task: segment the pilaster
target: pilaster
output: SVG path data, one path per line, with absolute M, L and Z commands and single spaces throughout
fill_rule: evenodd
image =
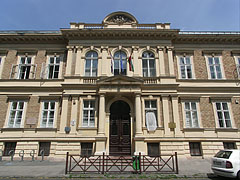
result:
M 73 53 L 74 47 L 72 46 L 67 46 L 68 50 L 67 60 L 66 75 L 71 75 L 72 66 L 73 58 Z
M 63 97 L 62 102 L 62 110 L 61 114 L 60 129 L 60 133 L 64 133 L 65 132 L 65 128 L 67 125 L 67 115 L 68 111 L 67 113 L 68 109 L 68 96 L 63 96 L 62 99 Z
M 173 50 L 172 52 L 173 48 L 174 47 L 167 47 L 168 49 L 168 54 L 169 66 L 169 70 L 170 76 L 174 76 L 174 70 L 173 55 Z
M 85 64 L 81 61 L 83 61 L 82 58 L 82 54 L 83 46 L 76 46 L 77 50 L 76 61 L 75 71 L 75 75 L 79 75 L 82 76 L 83 75 L 82 68 L 82 66 Z
M 136 124 L 136 136 L 141 135 L 143 134 L 142 129 L 142 122 L 141 109 L 142 111 L 141 106 L 141 98 L 140 94 L 136 94 L 135 97 L 135 108 Z
M 170 136 L 171 134 L 170 127 L 169 129 L 168 124 L 170 121 L 169 106 L 169 98 L 166 94 L 166 96 L 162 96 L 163 110 L 164 127 L 164 129 L 165 136 Z
M 164 48 L 165 47 L 161 46 L 156 47 L 158 48 L 159 62 L 159 68 L 160 76 L 162 76 L 166 75 L 165 72 L 166 74 L 165 69 L 164 54 Z
M 173 96 L 171 97 L 172 101 L 173 116 L 173 120 L 176 125 L 175 130 L 175 136 L 181 136 L 180 123 L 179 115 L 178 102 L 178 98 L 177 96 Z

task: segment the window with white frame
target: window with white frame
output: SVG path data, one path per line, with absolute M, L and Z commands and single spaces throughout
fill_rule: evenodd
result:
M 32 64 L 31 66 L 32 57 L 24 56 L 25 57 L 21 57 L 20 60 L 18 71 L 18 79 L 28 79 L 30 78 L 31 68 Z
M 199 128 L 198 114 L 197 109 L 197 103 L 195 102 L 184 102 L 184 106 L 185 118 L 185 124 L 187 128 Z
M 237 65 L 236 69 L 237 68 L 238 77 L 240 77 L 240 57 L 237 57 L 236 60 L 236 67 Z
M 51 56 L 53 57 L 49 57 L 48 69 L 47 78 L 50 79 L 57 79 L 59 78 L 60 64 L 60 57 L 58 56 Z
M 192 67 L 191 60 L 189 56 L 184 57 L 186 56 L 182 57 L 180 57 L 179 60 L 179 65 L 181 73 L 180 74 L 181 79 L 192 79 L 193 77 L 192 71 Z
M 156 75 L 156 71 L 155 58 L 153 53 L 151 52 L 144 52 L 142 55 L 142 65 L 143 77 L 155 77 Z
M 23 116 L 24 112 L 24 108 L 25 102 L 23 101 L 12 101 L 10 104 L 10 111 L 9 115 L 8 124 L 7 126 L 10 128 L 20 128 L 21 126 Z
M 126 75 L 127 73 L 127 57 L 125 52 L 121 51 L 117 51 L 114 55 L 114 75 Z
M 217 102 L 215 103 L 217 116 L 218 123 L 220 128 L 231 128 L 232 126 L 230 115 L 228 104 L 227 102 Z
M 85 59 L 86 57 L 85 62 L 85 76 L 91 77 L 95 77 L 97 76 L 98 60 L 98 54 L 96 52 L 92 51 L 91 51 L 87 53 Z
M 145 100 L 145 114 L 146 122 L 146 126 L 149 131 L 153 131 L 156 130 L 157 126 L 157 101 L 155 100 Z
M 222 73 L 220 59 L 219 57 L 208 57 L 208 62 L 210 75 L 211 79 L 222 79 Z
M 56 102 L 54 101 L 43 101 L 42 106 L 42 111 L 41 122 L 40 127 L 45 128 L 52 128 L 54 127 L 54 123 L 56 107 Z
M 83 121 L 82 126 L 85 127 L 94 127 L 95 125 L 95 101 L 93 100 L 84 100 L 83 103 Z

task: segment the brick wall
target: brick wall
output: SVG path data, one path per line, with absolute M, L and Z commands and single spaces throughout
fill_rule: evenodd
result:
M 238 104 L 234 103 L 236 102 L 236 100 L 240 103 L 240 98 L 234 97 L 233 99 L 232 97 L 232 102 L 231 107 L 232 105 L 233 120 L 234 118 L 236 128 L 240 128 L 240 104 Z
M 201 117 L 203 128 L 214 128 L 216 127 L 215 122 L 214 114 L 213 109 L 212 102 L 211 104 L 208 97 L 201 97 L 200 100 L 200 107 Z
M 3 69 L 2 74 L 2 79 L 8 79 L 10 78 L 10 74 L 12 67 L 13 64 L 17 64 L 17 51 L 15 50 L 9 50 L 8 52 L 5 60 Z
M 207 71 L 206 62 L 201 50 L 194 50 L 194 54 L 193 59 L 195 74 L 196 79 L 208 79 L 208 75 Z
M 26 118 L 24 127 L 27 128 L 37 128 L 37 126 L 39 119 L 39 112 L 40 108 L 39 97 L 35 96 L 31 96 L 31 97 L 28 103 L 26 114 Z M 33 119 L 37 120 L 35 121 L 36 123 L 32 125 L 29 125 L 28 121 L 30 120 L 28 119 Z
M 8 107 L 7 96 L 0 96 L 0 108 L 1 106 L 0 111 L 0 127 L 1 129 L 4 125 L 6 117 L 7 109 Z
M 223 66 L 225 74 L 226 79 L 234 79 L 233 71 L 234 71 L 236 67 L 236 63 L 235 62 L 234 57 L 231 56 L 231 51 L 227 51 L 226 50 L 222 51 L 222 58 Z
M 37 53 L 36 59 L 35 60 L 35 64 L 37 64 L 36 77 L 36 79 L 40 79 L 40 76 L 42 68 L 42 63 L 45 63 L 46 65 L 47 59 L 46 54 L 46 50 L 39 50 Z

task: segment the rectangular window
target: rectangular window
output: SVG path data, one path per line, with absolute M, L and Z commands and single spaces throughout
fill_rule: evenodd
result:
M 201 143 L 199 142 L 189 142 L 190 154 L 192 156 L 201 156 L 202 154 L 201 147 Z
M 81 156 L 87 156 L 88 157 L 92 155 L 93 153 L 93 143 L 81 143 Z
M 192 66 L 191 62 L 190 57 L 180 57 L 179 66 L 180 66 L 181 76 L 182 79 L 191 79 L 193 78 L 192 73 Z
M 222 77 L 221 66 L 219 57 L 208 57 L 208 61 L 210 74 L 211 79 L 222 79 Z
M 44 103 L 43 101 L 42 112 L 41 125 L 39 125 L 43 128 L 53 128 L 54 126 L 54 122 L 55 108 L 56 102 L 54 101 L 45 101 Z
M 29 79 L 31 71 L 31 64 L 32 58 L 30 57 L 25 56 L 27 57 L 21 57 L 19 65 L 18 74 L 18 79 Z
M 221 128 L 231 128 L 232 126 L 231 121 L 230 114 L 228 106 L 228 103 L 226 102 L 216 102 L 216 108 L 217 116 L 220 129 Z
M 238 57 L 237 60 L 237 69 L 238 77 L 240 77 L 240 57 Z
M 197 111 L 197 103 L 195 102 L 185 102 L 184 105 L 185 117 L 186 127 L 189 128 L 199 128 L 198 116 Z
M 43 153 L 44 155 L 45 156 L 49 156 L 50 152 L 50 148 L 51 144 L 50 142 L 39 142 L 39 149 L 38 156 L 42 156 Z
M 24 101 L 12 101 L 10 106 L 11 106 L 8 123 L 8 127 L 11 128 L 20 128 L 22 119 L 23 118 L 24 108 Z
M 5 142 L 4 145 L 4 149 L 3 156 L 9 156 L 13 153 L 15 153 L 16 145 L 18 143 L 14 142 Z
M 237 149 L 236 144 L 235 142 L 223 142 L 224 149 Z
M 126 75 L 127 69 L 127 61 L 126 59 L 122 60 L 114 59 L 114 75 L 120 75 L 118 74 L 125 75 Z
M 150 156 L 151 158 L 151 156 L 155 157 L 156 156 L 160 156 L 160 149 L 159 151 L 160 148 L 159 143 L 147 143 L 148 152 L 148 156 Z
M 146 127 L 147 125 L 147 115 L 149 112 L 153 112 L 155 116 L 156 120 L 156 126 L 158 121 L 157 120 L 157 101 L 155 100 L 145 100 L 145 109 L 146 123 Z
M 83 127 L 94 127 L 95 125 L 95 101 L 93 100 L 84 100 L 83 105 Z
M 54 56 L 55 57 L 51 57 L 49 58 L 48 71 L 48 79 L 58 79 L 59 75 L 60 67 L 60 57 Z

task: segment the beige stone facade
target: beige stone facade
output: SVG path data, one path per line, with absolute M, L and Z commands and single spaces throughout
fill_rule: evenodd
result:
M 199 156 L 206 157 L 214 155 L 219 149 L 228 148 L 240 148 L 240 93 L 239 78 L 235 72 L 239 66 L 240 58 L 240 40 L 238 32 L 230 33 L 211 32 L 206 34 L 198 32 L 183 32 L 177 29 L 170 29 L 169 23 L 141 24 L 131 14 L 123 12 L 116 12 L 106 16 L 101 24 L 70 23 L 71 28 L 58 31 L 32 31 L 0 32 L 1 77 L 0 82 L 0 148 L 6 156 L 9 150 L 15 149 L 15 156 L 23 149 L 28 157 L 34 149 L 37 157 L 43 148 L 49 158 L 64 158 L 66 153 L 79 154 L 89 153 L 94 154 L 133 155 L 137 153 L 152 155 L 152 151 L 158 154 L 168 154 L 176 152 L 181 156 Z M 134 71 L 130 69 L 129 56 L 133 64 Z

